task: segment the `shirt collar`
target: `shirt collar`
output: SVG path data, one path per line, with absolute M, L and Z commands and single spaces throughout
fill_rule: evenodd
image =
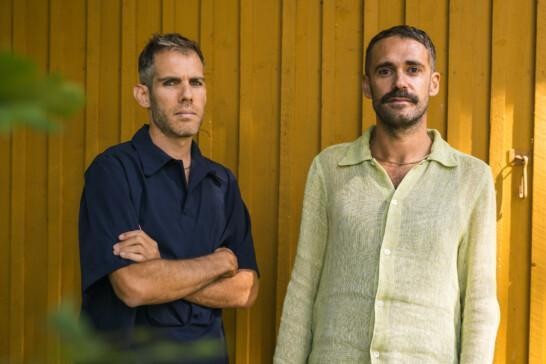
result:
M 370 139 L 374 126 L 370 126 L 363 135 L 349 145 L 345 154 L 338 163 L 338 166 L 347 166 L 359 164 L 365 161 L 372 159 L 371 151 L 369 145 Z M 457 151 L 450 146 L 445 140 L 443 140 L 441 135 L 436 129 L 428 129 L 428 132 L 433 141 L 431 148 L 431 151 L 427 159 L 435 161 L 447 167 L 454 167 L 458 164 L 458 160 L 456 156 Z
M 153 142 L 149 134 L 149 126 L 145 125 L 137 131 L 132 139 L 132 143 L 140 157 L 144 173 L 147 177 L 153 175 L 158 171 L 166 164 L 174 159 L 157 146 Z M 225 177 L 217 173 L 213 168 L 213 164 L 201 154 L 200 150 L 196 142 L 192 140 L 191 151 L 191 175 L 190 180 L 195 180 L 196 182 L 204 177 L 209 173 L 213 175 L 218 179 L 225 181 Z

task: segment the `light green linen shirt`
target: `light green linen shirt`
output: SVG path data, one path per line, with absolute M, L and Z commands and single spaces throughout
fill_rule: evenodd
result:
M 284 304 L 274 362 L 280 363 L 492 363 L 499 313 L 496 295 L 496 223 L 495 192 L 489 167 L 482 161 L 451 148 L 436 130 L 429 130 L 433 143 L 429 157 L 411 169 L 396 189 L 384 169 L 372 157 L 369 147 L 370 129 L 356 141 L 327 148 L 314 159 L 307 180 L 296 260 Z

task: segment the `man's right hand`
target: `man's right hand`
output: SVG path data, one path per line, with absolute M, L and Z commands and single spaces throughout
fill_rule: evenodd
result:
M 120 234 L 118 238 L 121 239 L 113 247 L 113 254 L 135 262 L 142 262 L 154 259 L 160 259 L 160 254 L 157 242 L 142 230 L 133 230 L 135 231 L 130 231 Z

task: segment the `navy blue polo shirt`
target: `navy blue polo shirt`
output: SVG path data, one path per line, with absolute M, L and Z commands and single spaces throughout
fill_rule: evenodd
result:
M 223 339 L 223 329 L 220 309 L 204 307 L 181 299 L 170 303 L 132 308 L 125 305 L 115 294 L 108 278 L 109 273 L 127 265 L 136 263 L 113 254 L 113 246 L 117 241 L 120 233 L 141 228 L 158 243 L 162 259 L 188 259 L 211 254 L 219 247 L 224 246 L 232 250 L 237 257 L 239 268 L 258 270 L 254 251 L 249 214 L 242 200 L 236 179 L 228 169 L 202 156 L 196 143 L 191 144 L 191 171 L 188 185 L 185 180 L 182 162 L 171 158 L 151 141 L 148 126 L 143 126 L 130 141 L 110 148 L 95 158 L 85 173 L 85 182 L 80 209 L 79 233 L 82 280 L 82 310 L 96 329 L 113 333 L 130 346 L 134 327 L 142 326 L 160 334 L 163 338 L 186 342 L 202 338 Z M 213 362 L 226 362 L 227 355 L 224 350 L 222 360 Z

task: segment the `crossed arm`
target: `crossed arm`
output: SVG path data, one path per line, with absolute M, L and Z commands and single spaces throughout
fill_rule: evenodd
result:
M 113 246 L 113 254 L 118 255 L 123 258 L 137 262 L 114 271 L 108 276 L 117 296 L 128 306 L 133 307 L 150 304 L 159 304 L 173 301 L 182 298 L 188 301 L 212 308 L 243 308 L 250 307 L 254 302 L 258 293 L 259 285 L 256 272 L 252 270 L 239 269 L 236 256 L 230 249 L 222 247 L 208 255 L 191 259 L 173 260 L 162 259 L 155 241 L 148 236 L 144 231 L 138 230 L 124 233 L 119 236 L 120 241 Z

